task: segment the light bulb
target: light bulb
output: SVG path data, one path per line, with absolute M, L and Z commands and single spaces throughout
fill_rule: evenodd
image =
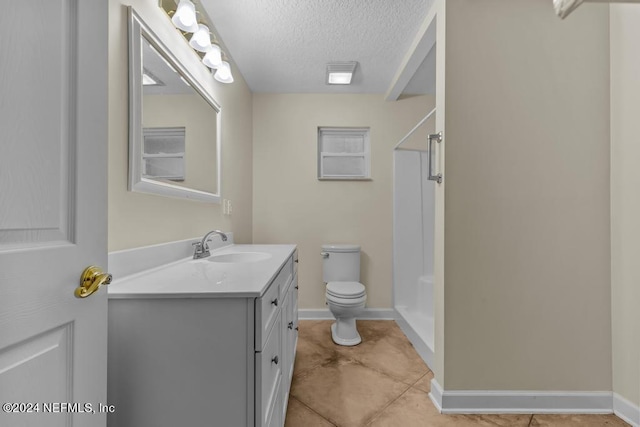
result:
M 209 30 L 207 26 L 203 24 L 199 24 L 198 29 L 191 38 L 189 42 L 190 46 L 194 49 L 201 52 L 207 52 L 211 46 L 211 42 Z
M 212 69 L 218 68 L 222 62 L 221 51 L 220 47 L 215 44 L 210 44 L 210 46 L 202 60 L 203 63 L 208 67 Z
M 222 61 L 213 77 L 218 81 L 224 83 L 233 83 L 234 79 L 231 73 L 230 64 L 226 61 Z
M 217 74 L 218 74 L 220 78 L 224 79 L 228 78 L 231 74 L 230 70 L 230 66 L 228 62 L 223 60 L 221 64 L 218 68 L 218 70 Z
M 173 24 L 178 28 L 184 31 L 192 33 L 198 30 L 198 26 L 197 21 L 195 7 L 193 3 L 189 0 L 180 0 L 176 11 L 172 19 Z
M 347 85 L 351 84 L 352 77 L 352 73 L 348 72 L 331 72 L 333 73 L 329 73 L 328 82 L 329 84 L 340 85 Z

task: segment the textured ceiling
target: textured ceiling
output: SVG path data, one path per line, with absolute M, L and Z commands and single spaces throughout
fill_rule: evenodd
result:
M 232 69 L 239 69 L 252 91 L 282 93 L 383 93 L 387 91 L 402 61 L 417 33 L 433 0 L 200 0 L 232 58 Z M 348 86 L 330 86 L 325 84 L 326 63 L 332 61 L 357 61 L 358 65 L 352 84 Z

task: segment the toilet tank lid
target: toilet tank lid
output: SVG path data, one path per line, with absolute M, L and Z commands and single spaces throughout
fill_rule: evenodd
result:
M 322 245 L 322 250 L 326 252 L 356 252 L 360 251 L 360 246 L 358 245 L 346 244 L 324 244 L 326 245 Z

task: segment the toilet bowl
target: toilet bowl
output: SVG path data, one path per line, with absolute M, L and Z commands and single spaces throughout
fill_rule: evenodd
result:
M 356 328 L 356 316 L 361 312 L 365 305 L 366 297 L 364 286 L 357 282 L 331 282 L 327 284 L 325 298 L 330 311 L 337 320 L 331 327 L 332 339 L 337 344 L 345 346 L 353 346 L 359 344 L 362 340 Z
M 366 300 L 365 286 L 358 282 L 360 275 L 360 247 L 356 245 L 322 245 L 323 265 L 323 281 L 327 283 L 325 296 L 327 304 L 336 321 L 331 327 L 333 341 L 337 344 L 345 346 L 353 346 L 359 344 L 362 340 L 356 328 L 356 316 L 363 310 Z

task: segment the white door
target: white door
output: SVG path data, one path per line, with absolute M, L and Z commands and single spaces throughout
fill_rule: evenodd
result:
M 105 287 L 84 300 L 73 296 L 82 272 L 89 264 L 106 267 L 107 123 L 107 0 L 17 0 L 3 2 L 0 17 L 0 384 L 0 426 L 106 426 L 106 413 L 100 413 L 99 404 L 106 404 L 106 356 L 107 299 Z M 30 413 L 6 413 L 13 410 Z

